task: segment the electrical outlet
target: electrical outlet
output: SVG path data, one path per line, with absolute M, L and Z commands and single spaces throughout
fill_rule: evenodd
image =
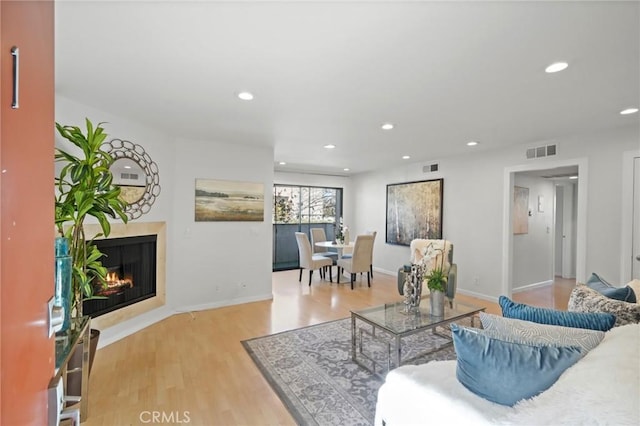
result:
M 474 277 L 474 282 L 473 280 L 474 286 L 479 286 L 480 281 L 478 276 Z
M 239 282 L 238 284 L 238 288 L 242 289 L 246 289 L 247 287 L 246 283 L 242 282 Z

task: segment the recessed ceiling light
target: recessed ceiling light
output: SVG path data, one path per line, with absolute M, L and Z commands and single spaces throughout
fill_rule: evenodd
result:
M 326 144 L 328 145 L 324 145 L 324 148 L 328 149 L 332 149 L 336 148 L 336 146 L 332 144 Z
M 570 176 L 569 179 L 578 179 L 578 176 Z
M 346 171 L 350 171 L 350 169 L 349 168 L 345 168 L 342 170 Z
M 626 109 L 621 111 L 620 114 L 622 115 L 626 115 L 636 113 L 638 112 L 638 108 L 628 108 Z
M 412 158 L 408 155 L 405 155 L 401 157 L 403 158 L 401 159 L 406 159 L 404 160 L 409 159 Z
M 286 165 L 287 163 L 283 161 L 281 161 L 280 160 L 279 165 Z
M 548 66 L 545 70 L 545 72 L 549 73 L 553 73 L 565 70 L 568 66 L 568 63 L 564 62 L 557 62 Z
M 380 127 L 384 130 L 390 130 L 394 128 L 394 125 L 391 123 L 385 123 Z
M 244 100 L 252 100 L 254 99 L 254 95 L 252 93 L 248 92 L 241 92 L 237 95 L 239 99 Z
M 469 141 L 468 143 L 467 141 L 467 146 L 474 146 L 478 145 L 478 142 L 476 141 Z

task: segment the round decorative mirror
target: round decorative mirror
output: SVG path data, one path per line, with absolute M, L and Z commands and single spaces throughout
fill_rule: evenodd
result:
M 114 139 L 109 142 L 104 143 L 104 150 L 109 153 L 114 160 L 110 168 L 113 176 L 113 184 L 119 186 L 121 190 L 121 198 L 128 203 L 125 212 L 130 219 L 135 219 L 148 212 L 160 192 L 159 177 L 157 164 L 151 159 L 142 146 L 125 140 Z

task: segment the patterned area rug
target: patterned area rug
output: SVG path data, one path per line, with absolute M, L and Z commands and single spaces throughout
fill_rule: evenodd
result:
M 299 425 L 373 425 L 378 390 L 384 380 L 351 360 L 351 319 L 342 319 L 308 327 L 243 341 L 243 345 L 262 373 L 279 396 Z M 453 346 L 449 346 L 429 355 L 419 356 L 418 354 L 443 344 L 446 340 L 428 331 L 403 338 L 403 360 L 417 357 L 410 364 L 419 364 L 434 360 L 456 359 Z M 386 364 L 387 347 L 365 340 L 363 346 L 373 358 Z M 470 325 L 469 319 L 458 322 L 463 325 Z M 377 336 L 384 339 L 384 335 L 377 332 Z

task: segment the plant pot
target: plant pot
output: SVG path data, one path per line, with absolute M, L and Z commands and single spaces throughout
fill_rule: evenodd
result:
M 67 385 L 66 394 L 73 396 L 80 396 L 82 388 L 82 369 L 83 342 L 81 338 L 77 344 L 72 355 L 69 360 L 67 368 Z M 89 375 L 90 375 L 100 335 L 100 331 L 96 329 L 90 329 L 90 334 L 89 351 L 90 355 L 89 360 Z
M 441 291 L 431 291 L 430 296 L 430 301 L 431 315 L 437 317 L 444 317 L 444 298 L 445 294 Z

